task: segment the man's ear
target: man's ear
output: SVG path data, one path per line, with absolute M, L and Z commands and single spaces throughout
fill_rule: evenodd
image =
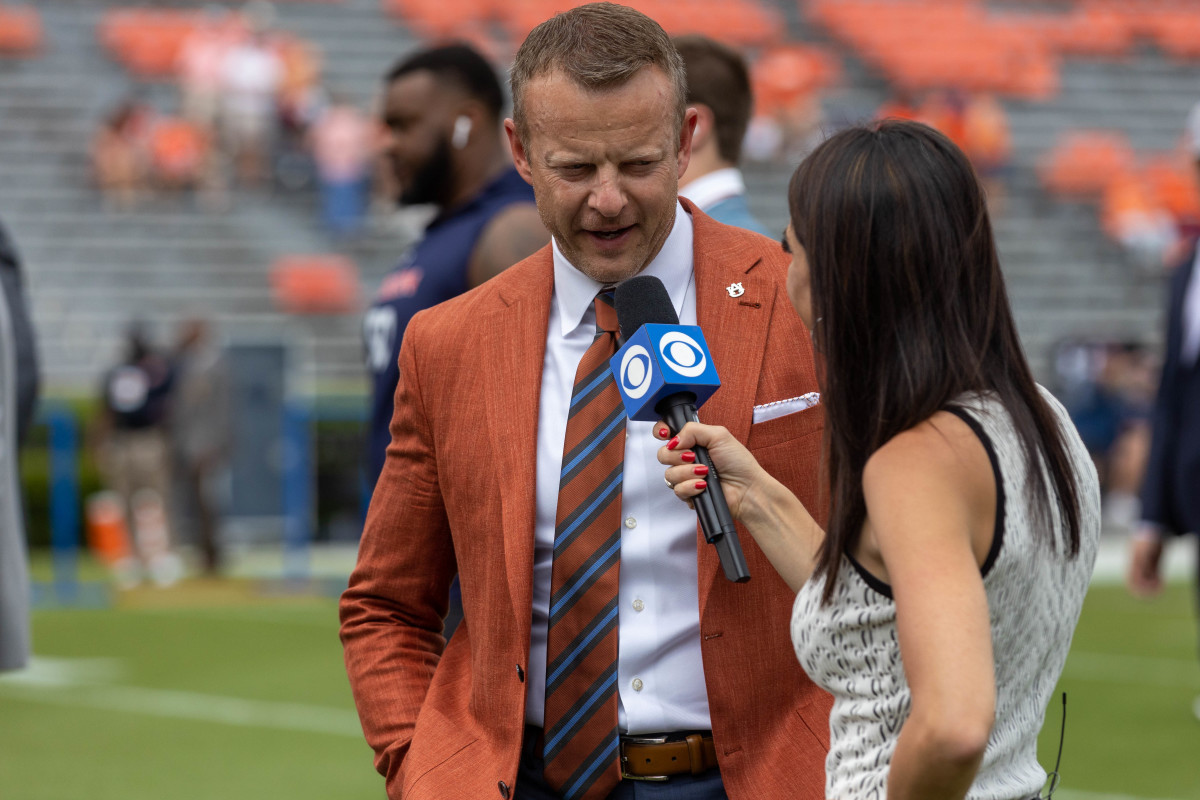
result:
M 503 123 L 514 165 L 523 179 L 532 185 L 532 173 L 527 153 L 524 144 L 519 136 L 513 119 L 507 118 Z
M 703 149 L 715 134 L 715 116 L 710 106 L 700 103 L 690 106 L 696 113 L 696 120 L 692 144 L 693 149 Z
M 683 175 L 691 158 L 693 148 L 695 144 L 695 138 L 698 117 L 697 108 L 689 106 L 686 110 L 680 132 L 678 156 L 678 174 Z

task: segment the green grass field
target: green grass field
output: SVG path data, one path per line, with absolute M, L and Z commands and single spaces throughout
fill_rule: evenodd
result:
M 335 601 L 328 599 L 255 596 L 243 587 L 144 592 L 124 598 L 120 608 L 99 610 L 42 610 L 34 618 L 38 667 L 20 676 L 0 679 L 0 797 L 4 800 L 226 800 L 383 798 L 383 788 L 358 729 L 337 641 Z M 1054 796 L 1063 800 L 1200 800 L 1200 722 L 1192 716 L 1191 703 L 1200 692 L 1200 670 L 1195 659 L 1196 631 L 1189 586 L 1176 585 L 1154 602 L 1134 602 L 1118 587 L 1097 586 L 1091 591 L 1061 686 L 1069 692 L 1062 788 Z M 1056 699 L 1048 713 L 1041 749 L 1042 763 L 1052 765 L 1058 737 L 1059 706 Z

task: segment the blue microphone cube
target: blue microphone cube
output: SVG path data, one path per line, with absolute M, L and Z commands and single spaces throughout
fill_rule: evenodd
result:
M 665 397 L 684 391 L 696 394 L 695 406 L 699 407 L 719 388 L 720 382 L 701 329 L 697 326 L 690 326 L 647 323 L 638 329 L 612 358 L 610 364 L 629 419 L 654 422 L 661 418 L 654 406 Z

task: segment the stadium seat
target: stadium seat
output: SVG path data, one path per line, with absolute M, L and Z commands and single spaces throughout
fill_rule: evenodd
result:
M 767 50 L 752 66 L 751 73 L 757 113 L 769 113 L 791 105 L 794 101 L 810 92 L 828 88 L 837 83 L 841 76 L 841 64 L 828 49 L 807 45 L 786 45 Z
M 36 10 L 30 7 L 0 7 L 0 54 L 8 56 L 18 56 L 27 57 L 35 55 L 41 51 L 44 43 L 44 36 L 41 20 Z
M 1114 132 L 1094 131 L 1077 131 L 1065 135 L 1053 149 L 1044 155 L 1038 166 L 1038 175 L 1043 185 L 1052 193 L 1078 197 L 1095 197 L 1101 194 L 1112 180 L 1132 173 L 1135 168 L 1135 158 L 1131 147 L 1123 135 Z
M 199 23 L 202 12 L 187 10 L 115 9 L 106 11 L 99 25 L 98 35 L 102 44 L 114 58 L 141 78 L 161 78 L 174 76 L 180 50 L 184 42 Z
M 271 268 L 270 279 L 275 303 L 281 310 L 296 314 L 334 314 L 353 313 L 359 309 L 361 296 L 357 269 L 352 261 L 342 255 L 293 255 L 279 258 Z

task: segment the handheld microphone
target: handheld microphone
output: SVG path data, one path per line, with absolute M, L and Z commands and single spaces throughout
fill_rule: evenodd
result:
M 689 421 L 699 421 L 695 410 L 719 388 L 720 383 L 700 327 L 681 325 L 666 289 L 658 278 L 651 276 L 636 276 L 616 285 L 615 306 L 625 343 L 612 358 L 610 364 L 629 419 L 647 421 L 664 420 L 674 436 Z M 716 546 L 726 578 L 735 582 L 747 582 L 750 577 L 733 519 L 721 489 L 719 476 L 705 447 L 693 447 L 697 462 L 708 467 L 707 489 L 692 499 L 707 543 Z

